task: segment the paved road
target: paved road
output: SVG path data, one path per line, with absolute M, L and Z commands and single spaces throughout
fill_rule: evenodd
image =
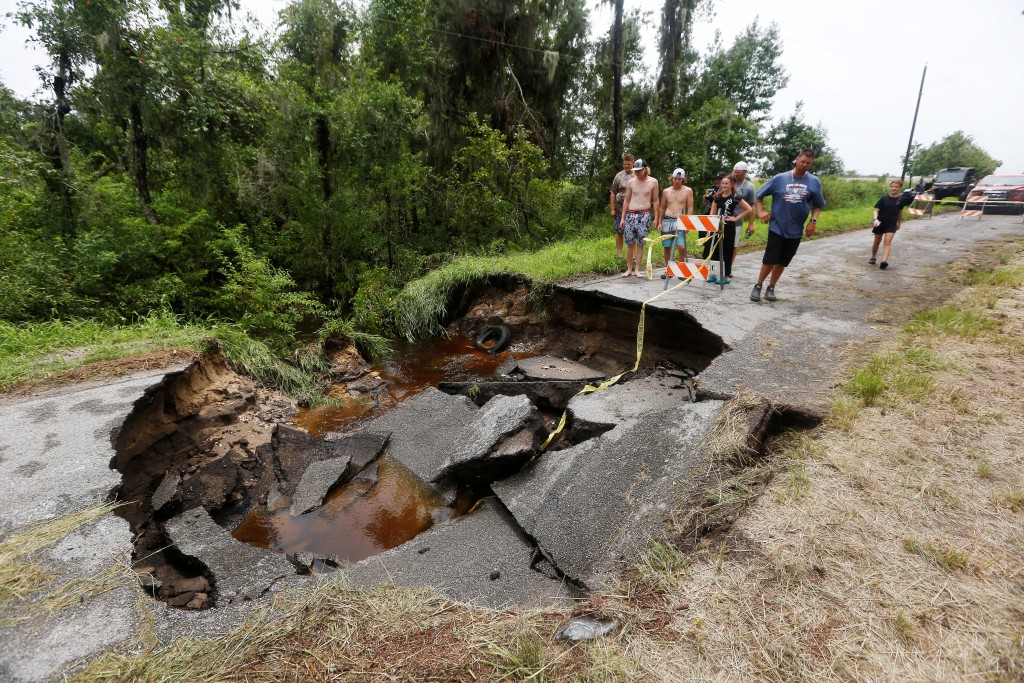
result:
M 1022 237 L 1024 229 L 1016 216 L 986 216 L 983 221 L 960 221 L 957 213 L 906 223 L 894 240 L 889 268 L 884 271 L 867 264 L 872 238 L 868 229 L 803 242 L 793 262 L 777 285 L 778 302 L 749 302 L 750 291 L 758 273 L 762 252 L 738 256 L 731 284 L 724 287 L 694 281 L 655 300 L 648 309 L 678 311 L 691 320 L 694 330 L 689 343 L 710 345 L 715 341 L 727 348 L 701 373 L 698 388 L 706 396 L 729 397 L 744 387 L 778 405 L 818 417 L 828 413 L 833 379 L 844 345 L 854 340 L 869 340 L 893 333 L 889 324 L 902 322 L 918 309 L 940 304 L 951 290 L 950 265 L 972 253 L 991 253 L 991 245 Z M 665 289 L 658 270 L 653 281 L 614 276 L 572 285 L 565 288 L 637 306 Z M 648 334 L 658 333 L 648 325 Z

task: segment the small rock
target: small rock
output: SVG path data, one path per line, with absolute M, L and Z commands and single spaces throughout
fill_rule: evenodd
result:
M 492 570 L 489 575 L 489 580 L 494 581 L 500 578 L 501 574 L 499 570 Z
M 174 607 L 185 607 L 195 597 L 196 593 L 194 592 L 189 592 L 185 593 L 182 593 L 171 598 L 167 602 L 168 605 Z
M 200 610 L 206 607 L 208 599 L 208 595 L 204 593 L 196 593 L 192 599 L 184 605 L 185 609 L 196 610 Z
M 564 627 L 556 633 L 556 640 L 569 640 L 573 642 L 598 638 L 603 636 L 609 633 L 617 627 L 617 621 L 603 622 L 590 618 L 578 618 L 572 620 Z
M 210 585 L 204 576 L 196 576 L 198 577 L 178 579 L 169 586 L 170 593 L 175 595 L 179 594 L 201 592 L 209 593 L 210 589 Z

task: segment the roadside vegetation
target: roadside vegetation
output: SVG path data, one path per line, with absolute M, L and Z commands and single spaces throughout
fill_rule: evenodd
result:
M 964 285 L 945 305 L 919 313 L 898 326 L 891 341 L 852 353 L 828 418 L 813 430 L 782 434 L 757 458 L 727 418 L 713 430 L 713 450 L 721 468 L 699 497 L 679 501 L 665 531 L 627 560 L 620 580 L 579 605 L 494 612 L 475 610 L 428 592 L 387 587 L 358 591 L 326 579 L 313 591 L 285 594 L 250 617 L 237 631 L 211 639 L 181 639 L 166 648 L 150 639 L 137 654 L 109 653 L 86 665 L 73 681 L 447 680 L 503 680 L 657 681 L 982 680 L 1010 683 L 1024 677 L 1024 622 L 1013 601 L 1024 562 L 1024 453 L 1018 442 L 1024 427 L 1024 398 L 1007 388 L 1024 385 L 1020 356 L 1024 348 L 1024 243 L 991 272 L 964 268 L 952 276 Z M 48 529 L 13 534 L 0 548 L 0 595 L 16 619 L 26 590 L 17 581 L 33 575 L 30 553 L 59 538 Z M 619 628 L 605 639 L 575 644 L 559 642 L 553 636 L 571 617 L 583 615 L 618 621 Z M 127 579 L 111 570 L 88 584 L 94 592 Z M 727 412 L 739 416 L 749 403 L 741 394 Z M 67 521 L 69 530 L 95 514 Z M 694 516 L 708 532 L 694 535 Z M 53 585 L 56 597 L 68 591 Z

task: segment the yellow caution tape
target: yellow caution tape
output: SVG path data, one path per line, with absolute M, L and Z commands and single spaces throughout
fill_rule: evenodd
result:
M 694 278 L 690 276 L 673 286 L 642 302 L 638 326 L 636 346 L 636 360 L 632 368 L 606 380 L 597 386 L 587 385 L 579 392 L 573 398 L 606 389 L 615 384 L 625 375 L 637 370 L 641 361 L 644 342 L 645 328 L 645 317 L 647 305 L 664 295 L 689 283 Z M 564 428 L 567 418 L 567 408 L 563 413 L 556 428 L 543 443 L 540 448 L 541 453 L 545 450 L 557 435 L 561 433 Z M 711 254 L 700 264 L 706 266 L 711 259 Z M 654 238 L 647 240 L 652 243 L 660 240 Z M 650 259 L 648 265 L 650 269 Z

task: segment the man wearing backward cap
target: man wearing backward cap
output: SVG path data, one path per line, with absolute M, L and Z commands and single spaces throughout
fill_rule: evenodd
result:
M 672 185 L 663 191 L 656 220 L 656 224 L 660 225 L 663 238 L 664 258 L 667 267 L 670 258 L 673 245 L 679 247 L 682 261 L 687 259 L 685 233 L 677 233 L 677 220 L 680 215 L 691 215 L 693 211 L 693 194 L 691 189 L 685 185 L 686 175 L 684 169 L 676 168 L 673 172 L 671 178 Z M 667 274 L 662 274 L 661 278 L 666 280 Z M 675 235 L 671 238 L 666 238 L 665 235 Z

